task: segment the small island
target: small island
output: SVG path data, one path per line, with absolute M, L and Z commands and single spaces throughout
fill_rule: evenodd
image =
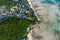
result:
M 36 22 L 36 16 L 35 18 L 34 12 L 32 8 L 30 8 L 30 6 L 27 0 L 0 0 L 0 40 L 21 40 L 25 37 L 23 37 L 27 32 L 26 33 L 27 26 L 28 28 L 30 24 L 34 24 L 35 20 Z

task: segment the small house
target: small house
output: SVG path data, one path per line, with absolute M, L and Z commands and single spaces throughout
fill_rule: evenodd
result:
M 0 19 L 3 19 L 5 17 L 2 15 L 0 15 Z
M 6 6 L 4 5 L 2 6 L 1 7 L 2 11 L 6 10 Z
M 26 15 L 21 15 L 20 18 L 25 19 L 26 17 Z
M 17 0 L 12 0 L 15 1 L 19 1 Z
M 6 16 L 9 16 L 10 18 L 11 14 L 10 12 L 6 12 Z

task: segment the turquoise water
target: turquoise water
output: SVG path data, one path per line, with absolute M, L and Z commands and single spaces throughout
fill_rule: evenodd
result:
M 41 2 L 52 4 L 50 3 L 55 4 L 60 4 L 60 0 L 44 0 Z
M 41 2 L 46 4 L 49 5 L 56 5 L 54 4 L 58 5 L 59 9 L 60 8 L 59 4 L 60 6 L 60 0 L 42 0 Z
M 40 2 L 44 4 L 47 4 L 48 6 L 48 8 L 51 13 L 50 13 L 52 16 L 48 23 L 49 26 L 47 27 L 49 27 L 48 30 L 54 32 L 54 30 L 60 31 L 60 0 L 41 0 Z M 33 1 L 34 3 L 34 0 L 30 0 Z M 36 0 L 38 1 L 40 0 Z M 55 5 L 55 9 L 54 7 Z M 36 2 L 36 4 L 37 4 L 37 3 Z M 50 7 L 52 8 L 49 8 Z
M 46 4 L 50 6 L 53 5 L 57 5 L 59 10 L 60 10 L 60 0 L 42 0 L 41 2 Z
M 49 28 L 52 31 L 52 30 L 57 30 L 57 31 L 60 31 L 60 0 L 43 0 L 42 3 L 47 4 L 47 5 L 52 6 L 52 5 L 55 5 L 56 6 L 56 8 L 54 8 L 54 9 L 52 7 L 51 12 L 54 12 L 50 14 L 54 14 L 50 21 L 49 21 L 50 22 L 50 27 Z M 53 10 L 52 9 L 53 9 Z

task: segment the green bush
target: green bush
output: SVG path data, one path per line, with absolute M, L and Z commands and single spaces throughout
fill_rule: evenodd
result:
M 20 19 L 16 17 L 14 17 L 10 19 L 9 17 L 9 19 L 5 24 L 4 22 L 1 26 L 0 24 L 0 40 L 20 40 L 21 37 L 25 34 L 26 30 L 26 28 L 30 25 L 31 21 L 26 19 Z

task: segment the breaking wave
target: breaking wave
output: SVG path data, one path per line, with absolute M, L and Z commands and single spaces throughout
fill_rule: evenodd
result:
M 40 16 L 39 16 L 42 21 L 41 21 L 41 23 L 39 24 L 39 27 L 42 27 L 42 30 L 44 26 L 44 30 L 43 31 L 45 32 L 45 26 L 47 31 L 46 31 L 48 35 L 53 36 L 53 40 L 60 40 L 60 0 L 37 0 L 38 2 L 36 2 L 36 0 L 30 0 L 34 2 L 35 1 L 35 2 L 37 3 L 36 5 L 37 5 L 36 10 L 38 8 L 39 9 L 40 8 L 41 10 L 38 11 L 39 13 L 36 14 L 39 14 Z M 50 38 L 49 36 L 46 35 L 46 36 L 43 37 L 45 38 L 44 40 L 49 38 L 48 37 Z M 33 4 L 33 6 L 36 6 Z M 52 39 L 49 39 L 49 40 L 52 40 Z M 42 33 L 43 35 L 44 33 Z M 42 10 L 42 12 L 41 11 Z M 39 3 L 38 3 L 39 2 Z M 46 10 L 45 10 L 46 9 Z M 38 29 L 37 29 L 38 30 Z M 40 32 L 41 33 L 41 32 Z M 46 37 L 46 38 L 45 37 Z
M 57 40 L 60 40 L 60 0 L 42 0 L 41 2 L 44 4 L 48 5 L 49 9 L 48 7 L 49 11 L 49 12 L 51 16 L 49 17 L 51 17 L 48 22 L 48 26 L 49 24 L 48 29 L 49 31 L 53 32 L 53 34 L 57 35 Z

